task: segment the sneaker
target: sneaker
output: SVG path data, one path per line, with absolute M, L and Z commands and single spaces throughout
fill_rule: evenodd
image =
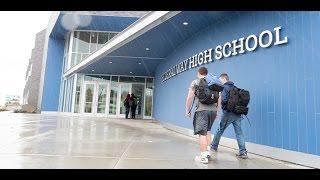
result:
M 215 152 L 217 152 L 217 148 L 215 148 L 211 147 L 211 150 Z
M 208 164 L 208 158 L 207 157 L 197 156 L 195 158 L 196 163 L 197 162 L 202 162 L 200 163 Z
M 211 154 L 209 150 L 207 151 L 206 152 L 206 156 L 208 160 L 211 160 Z
M 246 150 L 245 152 L 243 152 L 236 154 L 236 156 L 243 159 L 247 159 L 248 158 Z

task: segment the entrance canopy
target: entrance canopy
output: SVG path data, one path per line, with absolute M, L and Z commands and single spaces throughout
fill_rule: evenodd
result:
M 107 43 L 99 50 L 89 56 L 83 61 L 66 72 L 65 77 L 75 73 L 98 74 L 124 75 L 143 76 L 154 76 L 157 65 L 165 61 L 167 56 L 173 52 L 186 40 L 208 26 L 223 20 L 231 15 L 236 14 L 236 12 L 178 12 L 156 11 L 148 14 L 137 21 L 120 33 Z

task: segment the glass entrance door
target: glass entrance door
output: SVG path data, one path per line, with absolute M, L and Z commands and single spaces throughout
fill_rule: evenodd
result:
M 95 112 L 97 113 L 104 114 L 106 113 L 106 109 L 107 95 L 107 84 L 103 84 L 99 83 L 97 85 L 97 93 L 98 91 L 96 98 L 96 108 Z
M 107 93 L 107 87 L 108 87 L 106 83 L 94 82 L 87 82 L 84 84 L 84 88 L 85 88 L 82 106 L 83 108 L 82 112 L 85 113 L 105 114 L 106 113 Z
M 139 119 L 143 118 L 142 116 L 143 110 L 144 98 L 143 100 L 144 94 L 144 84 L 132 84 L 132 88 L 131 91 L 135 96 L 137 101 L 136 114 L 136 118 L 141 118 Z
M 123 103 L 127 95 L 133 93 L 135 96 L 137 101 L 136 114 L 136 118 L 143 118 L 143 112 L 144 98 L 143 100 L 144 94 L 144 84 L 134 83 L 122 83 L 121 82 L 119 92 L 120 90 L 120 96 L 118 99 L 117 107 L 118 105 L 117 112 L 119 113 L 117 113 L 119 117 L 125 117 L 125 110 L 124 103 Z M 131 111 L 129 115 L 131 118 Z
M 92 113 L 94 108 L 93 109 L 94 105 L 94 98 L 95 84 L 93 83 L 86 83 L 85 86 L 84 98 L 82 99 L 84 99 L 83 108 L 84 108 L 83 111 L 85 113 Z
M 118 106 L 118 113 L 120 117 L 125 117 L 125 110 L 124 103 L 123 103 L 127 95 L 131 93 L 131 84 L 127 83 L 124 83 L 120 84 L 120 98 L 118 104 L 117 102 Z

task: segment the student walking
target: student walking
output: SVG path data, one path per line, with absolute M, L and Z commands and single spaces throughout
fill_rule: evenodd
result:
M 207 164 L 210 157 L 211 129 L 212 126 L 217 114 L 217 100 L 219 96 L 218 92 L 214 93 L 213 91 L 207 89 L 208 87 L 206 77 L 209 71 L 204 67 L 199 67 L 197 74 L 197 79 L 192 81 L 190 86 L 186 100 L 186 114 L 190 119 L 191 115 L 191 111 L 192 101 L 196 106 L 195 112 L 193 118 L 193 122 L 194 134 L 199 135 L 200 155 L 195 156 L 195 161 Z
M 241 114 L 237 114 L 229 110 L 228 103 L 229 99 L 231 103 L 230 96 L 230 90 L 235 87 L 234 83 L 233 82 L 229 80 L 229 76 L 225 73 L 224 73 L 222 74 L 221 74 L 219 79 L 223 84 L 224 87 L 222 92 L 221 93 L 221 104 L 222 112 L 220 124 L 218 129 L 211 144 L 211 149 L 215 151 L 217 151 L 220 139 L 223 134 L 224 130 L 231 124 L 233 125 L 236 136 L 237 141 L 239 148 L 239 153 L 235 156 L 245 159 L 249 156 L 247 156 L 247 151 L 245 145 L 245 141 L 243 133 L 241 126 Z
M 124 100 L 125 114 L 125 118 L 128 119 L 128 117 L 130 110 L 129 102 L 130 100 L 130 94 L 127 94 L 126 99 Z
M 135 95 L 132 93 L 131 94 L 130 101 L 128 102 L 130 102 L 129 106 L 130 104 L 131 114 L 131 118 L 134 119 L 135 119 L 135 115 L 137 104 Z

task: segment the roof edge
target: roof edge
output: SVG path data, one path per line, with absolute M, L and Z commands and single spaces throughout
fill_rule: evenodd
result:
M 67 72 L 62 76 L 67 77 L 79 71 L 98 60 L 102 57 L 105 56 L 115 50 L 131 41 L 155 27 L 181 12 L 179 11 L 154 11 L 152 12 L 147 14 L 126 28 L 103 46 L 102 48 L 90 55 L 85 59 L 81 62 L 67 71 Z

